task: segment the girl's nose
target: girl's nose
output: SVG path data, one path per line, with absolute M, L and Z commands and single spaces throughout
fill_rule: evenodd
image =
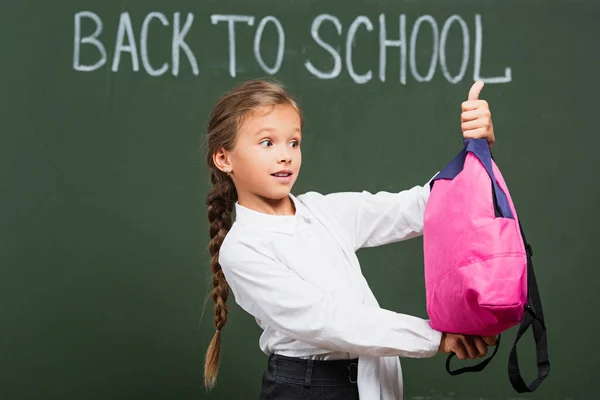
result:
M 287 148 L 283 149 L 279 157 L 280 162 L 286 163 L 290 163 L 292 159 L 291 154 L 288 148 L 286 147 Z

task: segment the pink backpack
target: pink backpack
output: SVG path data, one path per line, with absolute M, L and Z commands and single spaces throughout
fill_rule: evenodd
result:
M 531 259 L 531 248 L 527 243 L 505 182 L 491 155 L 487 141 L 483 139 L 469 139 L 464 141 L 466 147 L 431 181 L 431 193 L 426 206 L 424 218 L 424 256 L 427 311 L 433 328 L 439 331 L 470 335 L 497 336 L 514 326 L 520 325 L 509 359 L 509 378 L 515 390 L 520 393 L 534 391 L 549 373 L 545 324 Z M 529 386 L 525 384 L 519 371 L 516 348 L 518 339 L 532 325 L 537 354 L 538 376 Z M 498 351 L 499 337 L 498 344 L 490 357 L 478 365 L 450 371 L 451 354 L 448 358 L 446 368 L 451 375 L 482 370 Z

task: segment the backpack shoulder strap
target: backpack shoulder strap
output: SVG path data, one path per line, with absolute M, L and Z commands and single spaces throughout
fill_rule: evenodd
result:
M 517 333 L 516 338 L 509 356 L 508 370 L 509 374 L 509 378 L 514 389 L 520 393 L 533 392 L 549 374 L 550 366 L 548 357 L 546 327 L 542 307 L 539 291 L 535 277 L 532 260 L 532 248 L 526 241 L 522 226 L 519 221 L 521 233 L 525 246 L 527 257 L 527 275 L 528 303 L 525 308 L 525 313 Z M 531 326 L 535 342 L 538 374 L 536 379 L 528 385 L 524 382 L 520 372 L 517 353 L 517 344 L 521 337 Z

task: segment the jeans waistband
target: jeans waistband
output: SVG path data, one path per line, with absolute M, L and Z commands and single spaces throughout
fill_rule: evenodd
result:
M 325 383 L 338 384 L 356 384 L 357 380 L 358 364 L 358 359 L 324 360 L 314 360 L 283 356 L 278 354 L 272 354 L 269 359 L 269 366 L 274 371 L 277 378 L 281 378 L 308 385 L 312 383 L 327 384 Z

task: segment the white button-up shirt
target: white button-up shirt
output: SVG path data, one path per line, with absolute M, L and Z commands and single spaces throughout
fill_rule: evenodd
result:
M 363 274 L 355 253 L 359 248 L 376 246 L 408 239 L 422 234 L 424 209 L 429 193 L 429 183 L 396 193 L 338 193 L 327 195 L 311 192 L 296 197 L 290 194 L 296 208 L 295 215 L 270 215 L 257 212 L 236 204 L 236 218 L 220 249 L 219 259 L 223 272 L 240 307 L 253 316 L 263 330 L 259 347 L 267 354 L 275 353 L 287 356 L 309 358 L 337 358 L 358 357 L 358 389 L 361 400 L 381 400 L 402 399 L 402 376 L 399 357 L 430 357 L 438 351 L 442 333 L 431 328 L 427 320 L 380 308 Z

